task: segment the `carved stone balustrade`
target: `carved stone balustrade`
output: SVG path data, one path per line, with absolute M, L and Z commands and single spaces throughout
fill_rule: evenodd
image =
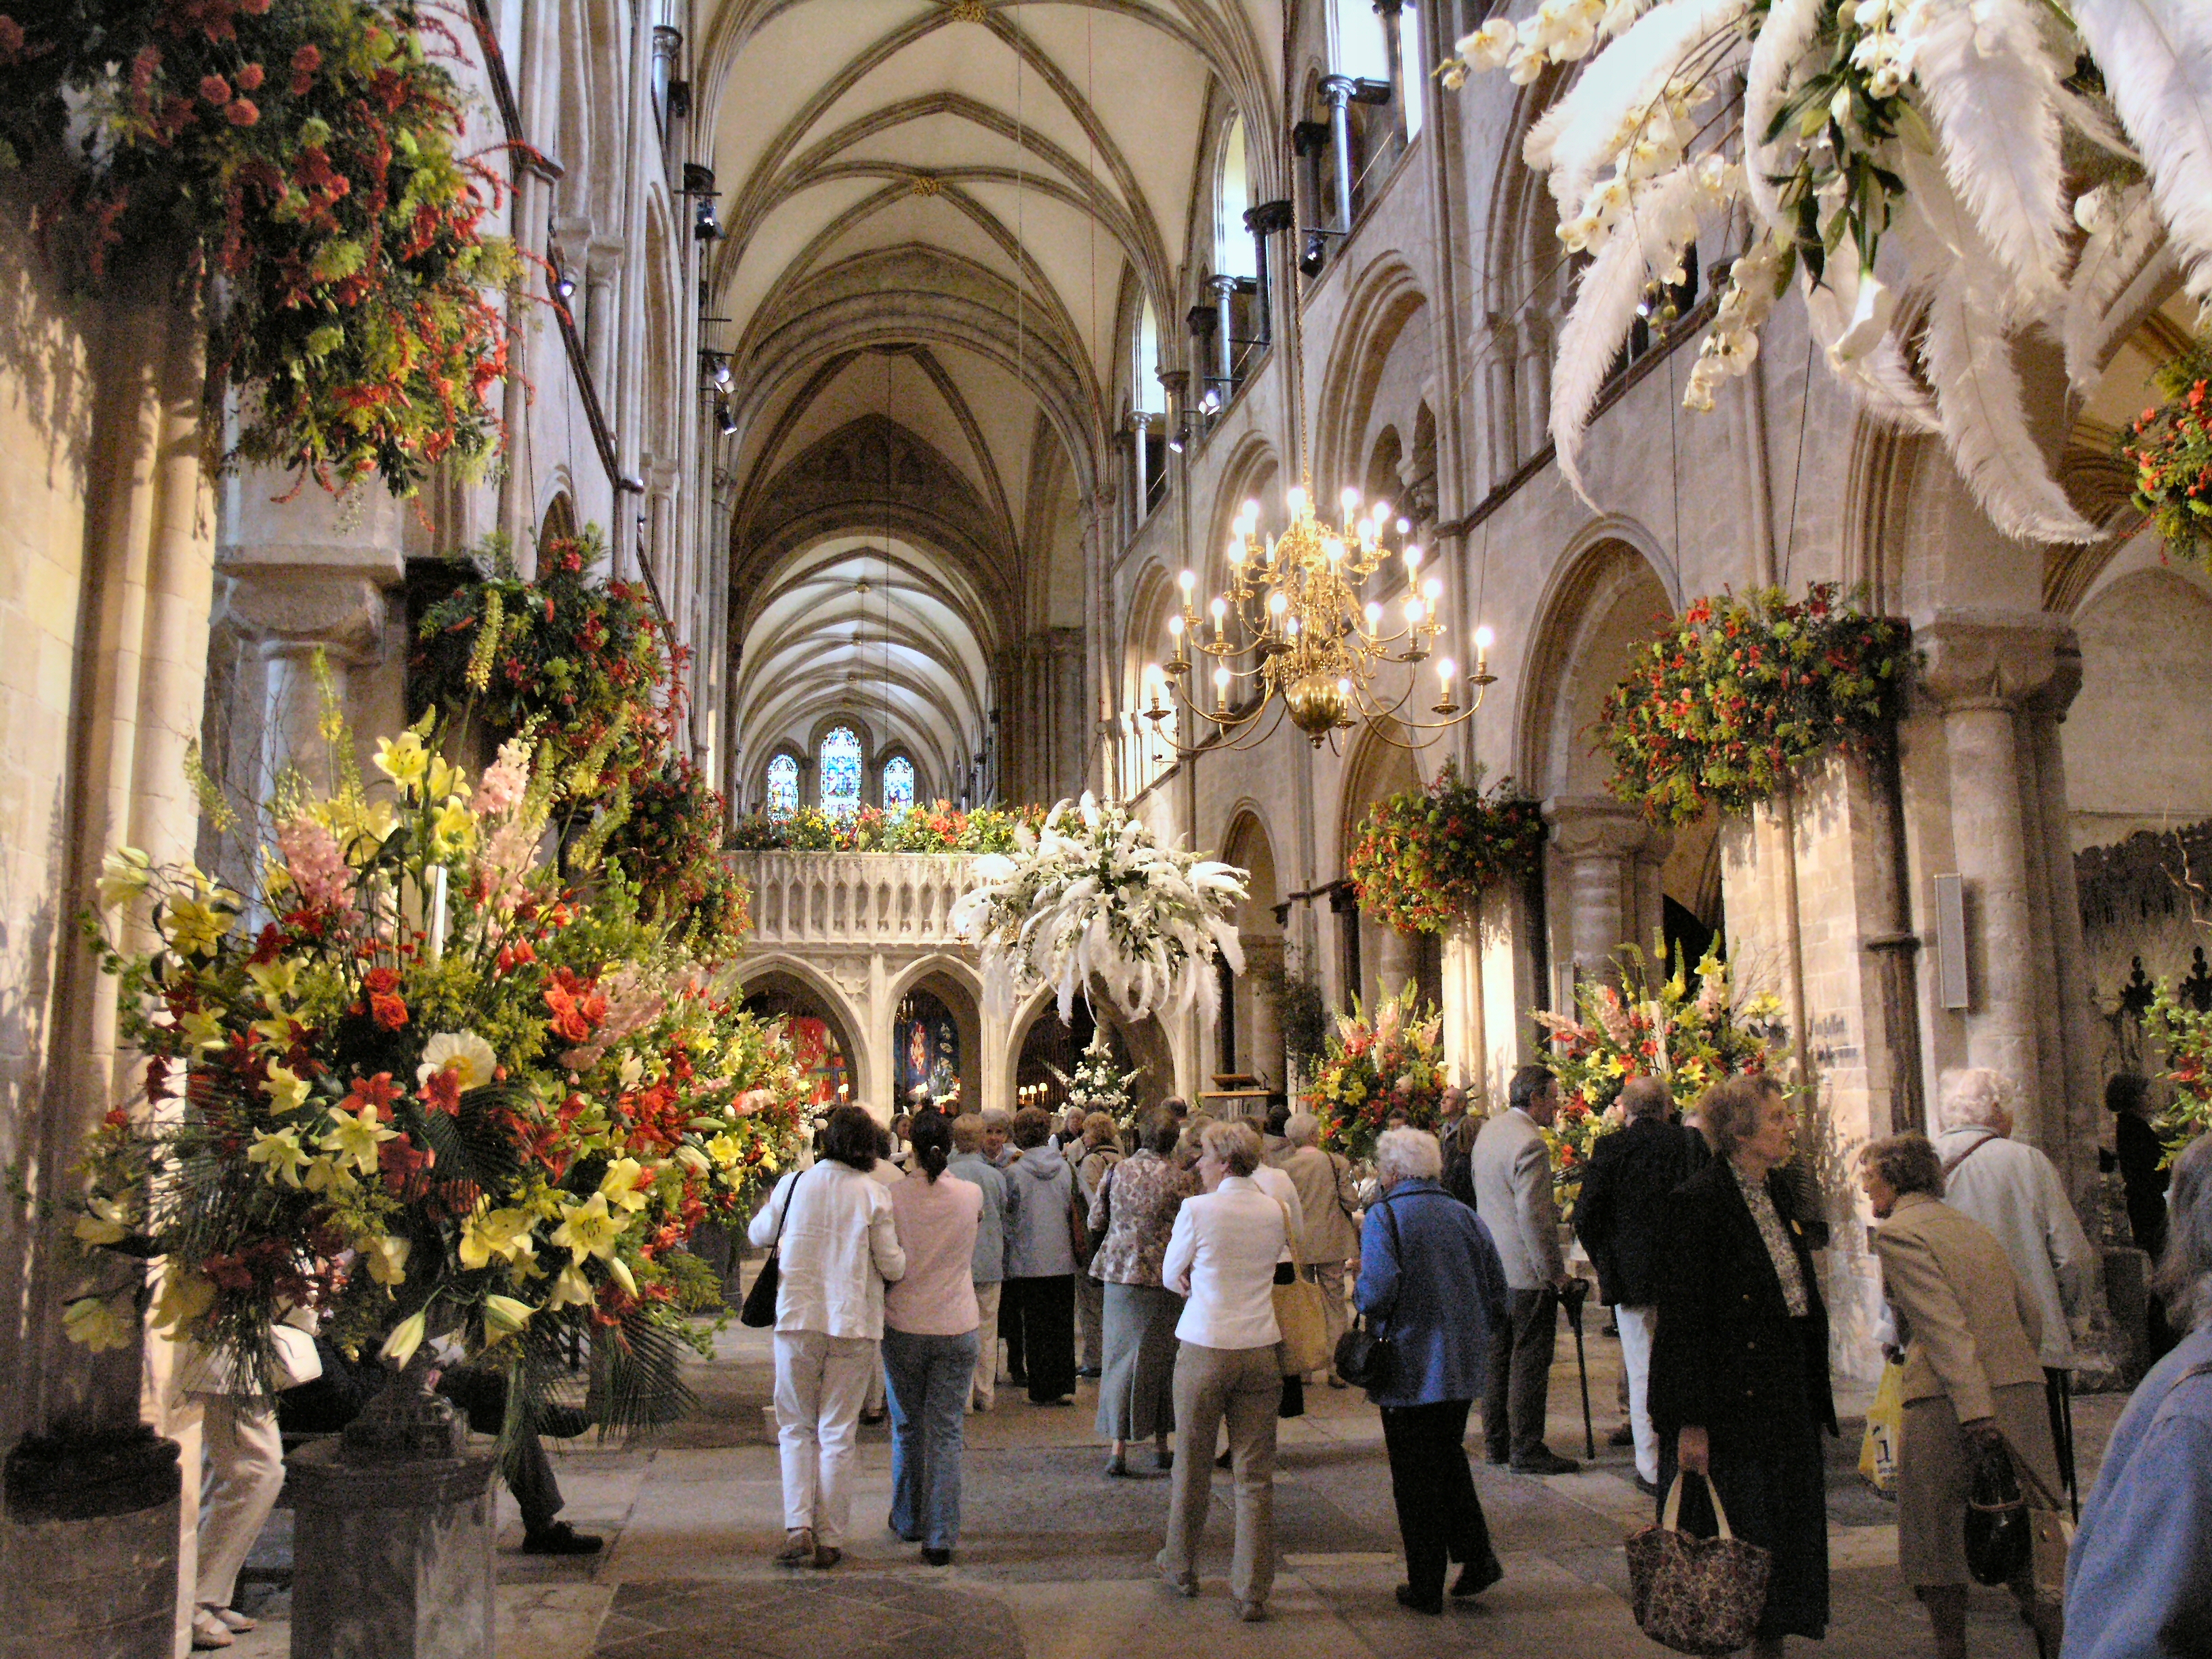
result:
M 969 884 L 973 859 L 959 854 L 805 852 L 732 853 L 729 864 L 751 887 L 755 952 L 775 947 L 817 951 L 902 950 L 954 950 L 972 965 L 975 954 L 956 940 L 949 927 L 951 907 Z

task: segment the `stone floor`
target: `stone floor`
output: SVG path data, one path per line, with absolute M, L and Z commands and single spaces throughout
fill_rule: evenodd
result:
M 836 1571 L 791 1575 L 768 1560 L 782 1535 L 776 1457 L 763 1419 L 771 1373 L 766 1336 L 732 1327 L 696 1377 L 706 1409 L 649 1448 L 556 1447 L 568 1520 L 609 1540 L 601 1557 L 558 1562 L 520 1555 L 520 1524 L 504 1498 L 500 1565 L 500 1659 L 1165 1659 L 1264 1653 L 1286 1659 L 1410 1659 L 1503 1652 L 1573 1659 L 1664 1653 L 1634 1628 L 1620 1539 L 1651 1517 L 1625 1451 L 1607 1448 L 1619 1363 L 1618 1343 L 1593 1334 L 1589 1358 L 1600 1455 L 1583 1474 L 1539 1480 L 1479 1466 L 1477 1486 L 1508 1575 L 1500 1586 L 1437 1620 L 1404 1614 L 1391 1598 L 1401 1566 L 1377 1417 L 1357 1394 L 1311 1389 L 1308 1416 L 1282 1424 L 1276 1497 L 1280 1568 L 1269 1623 L 1237 1625 L 1226 1595 L 1227 1514 L 1217 1507 L 1202 1596 L 1190 1603 L 1163 1593 L 1150 1567 L 1166 1501 L 1165 1480 L 1108 1481 L 1092 1431 L 1089 1384 L 1076 1411 L 1035 1409 L 1015 1390 L 969 1425 L 963 1534 L 953 1568 L 930 1571 L 880 1525 L 890 1489 L 886 1430 L 864 1430 L 854 1535 Z M 1900 1659 L 1930 1650 L 1923 1617 L 1895 1577 L 1892 1510 L 1856 1480 L 1854 1424 L 1832 1457 L 1830 1510 L 1834 1621 L 1820 1653 L 1836 1659 Z M 240 1598 L 264 1622 L 233 1650 L 238 1659 L 276 1659 L 288 1651 L 289 1515 L 278 1511 Z M 1973 1612 L 1976 1659 L 2031 1659 L 2034 1646 L 1999 1594 L 1977 1590 Z M 1565 1454 L 1583 1450 L 1573 1348 L 1563 1330 L 1552 1391 L 1552 1445 Z M 2112 1395 L 2078 1402 L 2086 1484 L 2123 1400 Z

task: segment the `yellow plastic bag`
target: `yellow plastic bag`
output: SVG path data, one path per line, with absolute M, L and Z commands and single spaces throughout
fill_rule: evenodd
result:
M 1875 1399 L 1869 1409 L 1859 1466 L 1861 1476 L 1883 1495 L 1893 1495 L 1902 1439 L 1903 1405 L 1901 1395 L 1902 1366 L 1893 1361 L 1886 1363 Z

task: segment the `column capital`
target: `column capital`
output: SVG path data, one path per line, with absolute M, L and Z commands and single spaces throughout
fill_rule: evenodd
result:
M 1208 277 L 1206 286 L 1218 298 L 1226 298 L 1236 291 L 1239 280 L 1233 276 L 1217 273 Z
M 233 573 L 224 607 L 228 618 L 269 654 L 297 654 L 319 648 L 344 661 L 362 662 L 374 659 L 386 622 L 384 590 L 375 582 L 355 573 L 273 567 Z
M 1355 78 L 1340 74 L 1332 74 L 1322 78 L 1319 83 L 1319 89 L 1332 110 L 1343 110 L 1359 91 L 1359 83 Z
M 1947 711 L 1978 708 L 2014 708 L 2050 695 L 2064 657 L 2072 660 L 2075 682 L 2078 684 L 2079 657 L 2070 628 L 2063 618 L 2051 613 L 1965 610 L 1940 610 L 1929 623 L 1915 629 L 1914 642 L 1924 654 L 1917 684 Z
M 1543 802 L 1542 813 L 1552 827 L 1553 843 L 1562 856 L 1572 860 L 1595 858 L 1625 859 L 1642 853 L 1655 840 L 1655 828 L 1638 808 L 1602 796 L 1554 796 Z

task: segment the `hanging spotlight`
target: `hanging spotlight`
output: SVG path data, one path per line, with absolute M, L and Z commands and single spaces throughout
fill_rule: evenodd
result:
M 1183 452 L 1187 439 L 1188 427 L 1180 427 L 1168 437 L 1167 446 L 1170 453 L 1180 454 Z
M 733 378 L 728 353 L 702 348 L 700 351 L 702 368 L 718 390 L 726 390 L 732 385 Z
M 726 399 L 718 398 L 715 407 L 715 416 L 717 428 L 720 435 L 726 437 L 734 435 L 738 429 L 738 422 L 733 411 Z
M 554 287 L 557 298 L 564 303 L 571 300 L 575 291 L 576 284 L 574 278 L 563 268 L 556 266 Z
M 694 233 L 697 240 L 704 241 L 720 238 L 723 234 L 711 199 L 702 198 L 697 201 Z
M 1327 233 L 1317 228 L 1308 231 L 1298 262 L 1298 268 L 1302 274 L 1310 278 L 1318 276 L 1325 264 L 1327 257 Z

